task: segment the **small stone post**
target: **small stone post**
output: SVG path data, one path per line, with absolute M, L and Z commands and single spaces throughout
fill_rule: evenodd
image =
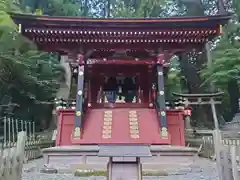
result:
M 27 138 L 26 132 L 22 131 L 23 132 L 19 132 L 18 137 L 16 149 L 16 152 L 14 154 L 13 164 L 14 170 L 13 168 L 13 173 L 15 173 L 15 178 L 12 179 L 21 180 L 22 176 L 22 170 L 23 164 L 25 153 L 25 146 Z

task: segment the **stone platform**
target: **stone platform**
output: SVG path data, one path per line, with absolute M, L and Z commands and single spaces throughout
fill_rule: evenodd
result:
M 83 145 L 79 146 L 61 146 L 49 148 L 43 150 L 44 162 L 45 166 L 58 169 L 59 170 L 64 170 L 66 169 L 74 171 L 77 169 L 87 169 L 102 170 L 106 169 L 109 158 L 105 157 L 98 157 L 99 146 L 91 145 Z M 166 167 L 166 166 L 174 168 L 178 167 L 179 165 L 184 166 L 188 166 L 193 165 L 197 155 L 197 149 L 195 148 L 177 146 L 173 146 L 151 145 L 150 148 L 152 155 L 151 157 L 145 157 L 141 158 L 141 162 L 143 166 L 143 169 L 148 170 L 160 169 Z M 124 157 L 120 160 L 124 161 Z

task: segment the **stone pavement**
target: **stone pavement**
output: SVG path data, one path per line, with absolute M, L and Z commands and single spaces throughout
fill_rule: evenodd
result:
M 215 162 L 205 159 L 199 158 L 196 160 L 196 164 L 193 165 L 188 167 L 181 167 L 181 164 L 178 169 L 174 169 L 174 170 L 168 167 L 165 168 L 170 170 L 168 170 L 169 175 L 168 176 L 156 177 L 145 177 L 142 179 L 147 180 L 220 180 L 217 176 L 216 166 Z M 71 174 L 45 174 L 39 173 L 39 170 L 43 167 L 43 163 L 42 159 L 38 159 L 28 163 L 28 164 L 24 165 L 23 173 L 23 177 L 22 180 L 104 180 L 107 178 L 103 177 L 75 177 Z

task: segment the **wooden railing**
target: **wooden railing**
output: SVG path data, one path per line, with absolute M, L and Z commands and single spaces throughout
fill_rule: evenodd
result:
M 41 139 L 43 140 L 26 140 L 24 152 L 24 162 L 26 163 L 30 160 L 36 159 L 42 157 L 42 153 L 41 150 L 45 148 L 48 148 L 54 146 L 54 142 L 51 140 L 45 139 Z M 17 142 L 11 142 L 9 143 L 4 145 L 3 143 L 2 148 L 3 151 L 8 151 L 9 149 L 16 148 L 17 146 Z
M 41 157 L 41 149 L 53 146 L 54 142 L 52 140 L 52 136 L 48 137 L 46 137 L 46 133 L 44 133 L 44 137 L 42 137 L 38 132 L 38 135 L 35 131 L 35 123 L 30 121 L 25 121 L 12 118 L 8 117 L 4 117 L 3 122 L 1 125 L 3 126 L 3 132 L 1 137 L 0 135 L 0 148 L 4 151 L 6 151 L 13 148 L 16 148 L 17 144 L 17 137 L 18 133 L 24 131 L 26 134 L 25 155 L 24 159 L 25 161 Z
M 65 109 L 71 109 L 75 110 L 76 106 L 76 100 L 74 99 L 70 99 L 66 100 L 62 99 L 55 99 L 55 102 L 56 110 Z M 174 110 L 179 110 L 179 109 L 183 110 L 184 108 L 181 102 L 183 100 L 179 99 L 175 99 L 174 101 L 170 102 L 171 101 L 166 101 L 166 109 L 169 110 L 169 109 Z M 134 104 L 143 104 L 147 107 L 151 107 L 152 106 L 148 103 L 141 103 L 141 98 L 135 98 L 135 100 L 131 103 L 127 103 L 123 100 L 120 100 L 119 97 L 121 96 L 117 96 L 116 107 L 122 107 L 122 105 L 127 104 L 127 105 L 132 104 L 130 105 L 134 106 Z M 101 95 L 98 95 L 101 100 L 101 101 L 98 100 L 96 104 L 100 105 L 103 104 L 107 104 L 105 96 Z M 88 100 L 87 98 L 86 98 L 83 104 L 84 106 L 84 110 L 86 110 L 89 105 Z M 151 100 L 153 106 L 157 107 L 157 102 L 158 97 L 156 97 L 154 101 L 154 99 Z M 100 94 L 102 94 L 101 92 Z M 98 107 L 97 105 L 96 107 Z
M 48 140 L 47 139 L 43 140 L 26 140 L 25 147 L 25 149 L 24 154 L 25 154 L 24 158 L 24 162 L 42 157 L 41 149 L 42 151 L 42 149 L 54 146 L 54 142 L 52 140 Z M 5 151 L 10 150 L 8 149 L 16 148 L 17 144 L 17 142 L 12 142 L 2 146 L 2 150 Z

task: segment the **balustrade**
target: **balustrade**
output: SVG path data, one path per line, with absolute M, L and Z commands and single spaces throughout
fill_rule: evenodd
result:
M 62 99 L 55 99 L 55 106 L 56 110 L 75 110 L 76 106 L 76 100 L 74 99 L 70 99 L 66 100 Z M 184 100 L 180 99 L 175 99 L 171 101 L 166 101 L 166 109 L 169 110 L 184 110 L 184 107 L 182 101 Z M 100 96 L 98 102 L 99 104 L 104 103 L 108 103 L 106 97 L 104 96 Z M 117 98 L 116 103 L 119 104 L 127 104 L 124 100 L 124 98 L 121 99 L 120 95 L 118 95 Z M 132 103 L 134 104 L 141 103 L 141 96 L 136 96 L 140 98 L 139 99 L 135 98 L 137 97 L 135 96 Z M 84 105 L 85 109 L 87 107 L 86 103 L 83 104 L 86 104 Z M 88 108 L 90 105 L 91 104 L 88 104 Z M 154 107 L 155 106 L 151 107 L 154 108 Z M 149 108 L 151 108 L 150 106 Z

